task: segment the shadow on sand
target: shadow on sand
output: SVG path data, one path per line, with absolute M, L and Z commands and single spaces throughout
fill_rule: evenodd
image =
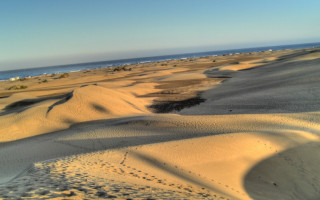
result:
M 246 175 L 244 179 L 244 186 L 248 194 L 254 199 L 296 199 L 320 199 L 320 142 L 309 142 L 287 150 L 266 159 L 260 162 L 251 169 Z

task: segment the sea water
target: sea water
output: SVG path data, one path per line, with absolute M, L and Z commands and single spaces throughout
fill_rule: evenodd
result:
M 160 56 L 146 57 L 126 59 L 95 62 L 85 63 L 73 64 L 54 66 L 23 69 L 12 70 L 4 71 L 0 71 L 0 80 L 7 80 L 13 77 L 20 77 L 20 78 L 32 76 L 37 76 L 47 74 L 54 74 L 63 73 L 84 70 L 94 69 L 108 67 L 137 64 L 145 63 L 162 61 L 171 60 L 184 59 L 209 56 L 230 54 L 241 53 L 245 53 L 263 51 L 273 50 L 294 49 L 306 48 L 319 47 L 320 43 L 309 43 L 307 44 L 284 45 L 278 46 L 272 46 L 251 48 L 239 49 L 224 50 L 192 53 L 179 54 L 171 55 Z

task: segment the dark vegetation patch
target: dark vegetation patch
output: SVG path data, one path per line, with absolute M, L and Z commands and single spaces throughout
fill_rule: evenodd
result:
M 132 71 L 132 68 L 125 66 L 121 66 L 113 68 L 114 73 L 116 71 Z
M 41 80 L 38 82 L 39 84 L 48 82 L 48 80 L 46 79 L 42 79 L 44 80 Z
M 26 78 L 23 78 L 19 79 L 19 81 L 24 81 L 28 79 Z
M 230 65 L 236 65 L 241 63 L 237 61 L 235 62 L 230 63 Z
M 9 86 L 8 90 L 19 90 L 28 88 L 28 86 L 24 85 L 14 85 L 10 87 Z
M 190 98 L 185 100 L 177 101 L 170 101 L 158 102 L 148 107 L 154 112 L 157 113 L 168 113 L 174 111 L 179 111 L 185 108 L 188 108 L 199 104 L 205 102 L 205 99 L 202 98 L 198 96 L 196 97 Z
M 66 78 L 70 76 L 68 73 L 64 73 L 62 74 L 57 78 L 61 79 L 62 78 Z

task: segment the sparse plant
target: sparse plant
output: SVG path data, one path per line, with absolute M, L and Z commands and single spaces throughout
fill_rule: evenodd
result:
M 116 67 L 112 70 L 115 72 L 115 71 L 119 71 L 123 70 L 122 67 Z
M 10 87 L 9 86 L 8 90 L 18 90 L 25 89 L 29 86 L 23 85 L 14 85 Z
M 60 75 L 59 78 L 59 79 L 64 78 L 66 78 L 70 76 L 68 73 L 64 73 Z
M 26 78 L 22 78 L 18 80 L 23 81 L 27 80 L 27 78 Z
M 112 70 L 115 72 L 116 71 L 131 71 L 132 69 L 133 68 L 129 68 L 126 66 L 118 66 L 120 67 L 116 67 Z
M 236 61 L 229 64 L 234 65 L 240 64 L 240 62 Z

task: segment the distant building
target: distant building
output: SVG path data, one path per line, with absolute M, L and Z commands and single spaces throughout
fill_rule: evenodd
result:
M 15 77 L 8 79 L 11 81 L 15 81 L 20 79 L 20 77 Z

